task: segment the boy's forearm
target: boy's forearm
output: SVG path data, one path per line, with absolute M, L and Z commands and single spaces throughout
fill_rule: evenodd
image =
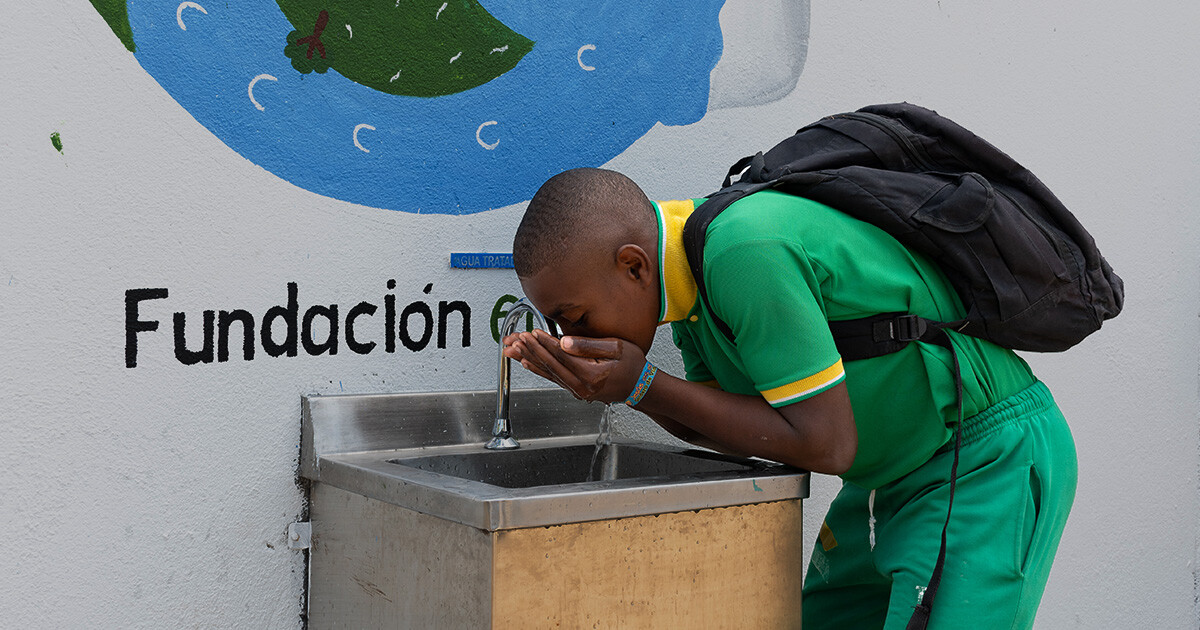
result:
M 844 385 L 837 386 L 839 393 L 827 392 L 818 395 L 832 397 L 813 403 L 811 399 L 790 405 L 782 411 L 772 407 L 761 397 L 735 394 L 688 382 L 660 372 L 642 400 L 635 408 L 656 419 L 662 418 L 692 432 L 694 436 L 713 441 L 717 450 L 757 456 L 814 471 L 839 474 L 849 468 L 857 447 L 857 438 L 847 397 L 844 401 Z
M 735 394 L 679 379 L 660 371 L 635 409 L 664 420 L 663 426 L 687 439 L 701 436 L 715 443 L 717 450 L 753 455 L 818 472 L 841 474 L 851 467 L 857 450 L 857 432 L 844 383 L 777 410 L 760 397 Z M 506 356 L 521 359 L 524 366 L 562 385 L 577 396 L 590 400 L 619 401 L 630 391 L 646 361 L 640 347 L 617 338 L 564 337 L 561 341 L 538 331 L 518 334 L 515 339 L 507 340 Z M 685 434 L 680 426 L 696 434 Z
M 710 438 L 662 414 L 643 412 L 665 430 L 676 438 L 694 445 L 723 453 L 734 455 L 745 455 L 725 445 L 719 444 Z

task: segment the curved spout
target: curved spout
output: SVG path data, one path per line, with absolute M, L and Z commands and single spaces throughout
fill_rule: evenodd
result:
M 501 341 L 499 352 L 496 415 L 492 431 L 493 437 L 484 447 L 495 450 L 514 449 L 519 448 L 519 444 L 512 434 L 509 418 L 510 374 L 510 360 L 503 353 L 503 338 L 514 331 L 523 314 L 531 314 L 540 328 L 549 332 L 549 328 L 544 317 L 526 298 L 521 298 L 510 308 L 499 329 Z

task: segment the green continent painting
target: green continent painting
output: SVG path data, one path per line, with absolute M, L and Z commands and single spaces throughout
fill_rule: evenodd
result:
M 284 51 L 294 68 L 302 73 L 325 73 L 330 67 L 354 82 L 394 95 L 433 97 L 458 93 L 486 83 L 512 69 L 533 48 L 534 42 L 518 34 L 496 19 L 476 0 L 400 0 L 395 3 L 375 0 L 277 0 L 281 10 L 295 29 L 288 36 Z
M 137 52 L 128 18 L 126 0 L 90 0 L 94 7 L 106 21 L 120 40 L 130 52 Z

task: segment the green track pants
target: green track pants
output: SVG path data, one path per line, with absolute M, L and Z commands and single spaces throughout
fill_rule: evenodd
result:
M 958 478 L 949 529 L 944 574 L 933 605 L 929 630 L 972 630 L 1031 628 L 1075 493 L 1077 477 L 1076 451 L 1069 429 L 1049 390 L 1040 382 L 964 421 Z M 953 441 L 923 465 L 899 480 L 872 491 L 846 483 L 831 505 L 813 552 L 803 593 L 803 621 L 805 630 L 904 629 L 930 578 L 938 553 L 946 514 L 953 449 Z

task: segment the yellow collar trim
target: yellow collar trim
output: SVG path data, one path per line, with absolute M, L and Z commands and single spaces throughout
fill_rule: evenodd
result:
M 660 275 L 663 303 L 660 313 L 660 325 L 685 319 L 692 309 L 697 299 L 697 288 L 687 260 L 682 238 L 684 224 L 695 208 L 692 199 L 678 200 L 654 202 L 660 217 Z

